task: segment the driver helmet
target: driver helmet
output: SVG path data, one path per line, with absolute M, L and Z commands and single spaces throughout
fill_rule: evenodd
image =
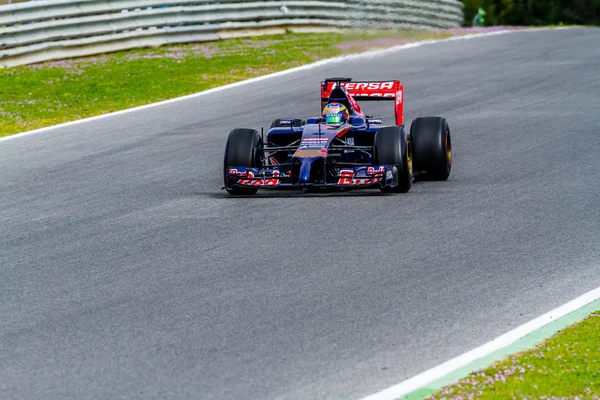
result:
M 326 105 L 323 111 L 323 117 L 326 123 L 334 125 L 341 125 L 346 121 L 349 116 L 349 112 L 346 106 L 340 103 L 333 102 Z

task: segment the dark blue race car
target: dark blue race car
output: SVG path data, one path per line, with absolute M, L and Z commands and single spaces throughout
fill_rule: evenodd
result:
M 440 117 L 422 117 L 414 120 L 408 132 L 403 123 L 403 88 L 400 81 L 369 81 L 353 82 L 351 78 L 329 78 L 321 83 L 321 116 L 304 120 L 292 118 L 275 119 L 266 135 L 253 129 L 234 129 L 229 135 L 226 146 L 224 160 L 224 187 L 231 195 L 251 195 L 262 189 L 378 189 L 384 192 L 404 193 L 409 191 L 415 178 L 433 180 L 446 180 L 450 174 L 452 162 L 452 151 L 449 127 L 445 119 Z M 361 110 L 358 101 L 385 101 L 394 101 L 396 125 L 382 126 L 382 119 L 368 116 Z

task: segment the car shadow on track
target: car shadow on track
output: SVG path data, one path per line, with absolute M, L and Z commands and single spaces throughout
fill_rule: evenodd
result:
M 292 191 L 278 191 L 276 190 L 260 192 L 254 195 L 231 195 L 224 191 L 218 192 L 196 192 L 196 194 L 205 197 L 220 199 L 254 199 L 277 198 L 319 198 L 342 197 L 378 197 L 393 196 L 393 194 L 386 193 L 382 193 L 378 191 L 357 191 L 335 192 L 314 192 Z

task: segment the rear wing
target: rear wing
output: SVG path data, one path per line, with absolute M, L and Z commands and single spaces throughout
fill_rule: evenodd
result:
M 331 96 L 332 101 L 336 96 L 333 90 L 338 87 L 344 88 L 348 95 L 348 100 L 354 109 L 361 110 L 356 101 L 388 101 L 395 100 L 395 109 L 396 125 L 403 125 L 403 87 L 399 80 L 387 81 L 357 81 L 353 82 L 351 78 L 329 78 L 321 83 L 321 98 L 322 110 Z

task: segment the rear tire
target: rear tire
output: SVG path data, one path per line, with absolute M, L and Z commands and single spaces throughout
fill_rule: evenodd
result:
M 229 188 L 227 180 L 227 168 L 236 166 L 255 167 L 261 167 L 261 162 L 260 155 L 258 150 L 262 144 L 261 137 L 257 130 L 241 128 L 232 130 L 229 135 L 226 146 L 224 160 L 224 179 L 225 187 L 228 193 L 234 195 L 255 195 L 259 188 L 253 188 L 237 187 Z
M 390 164 L 396 166 L 395 177 L 398 182 L 398 186 L 391 188 L 388 187 L 379 189 L 383 192 L 398 193 L 407 193 L 411 188 L 413 179 L 412 174 L 412 145 L 404 127 L 392 126 L 380 128 L 375 135 L 374 142 L 374 165 Z
M 281 119 L 277 119 L 272 122 L 270 129 L 274 128 L 285 127 L 300 127 L 304 125 L 305 123 L 303 120 L 299 119 L 294 119 L 292 124 L 281 124 Z M 292 120 L 292 119 L 284 119 L 282 120 L 288 121 Z
M 414 120 L 411 126 L 411 134 L 413 146 L 414 162 L 414 167 L 415 171 L 422 173 L 419 178 L 423 177 L 428 180 L 446 181 L 451 173 L 452 159 L 452 149 L 450 131 L 446 119 L 439 117 L 422 117 Z

